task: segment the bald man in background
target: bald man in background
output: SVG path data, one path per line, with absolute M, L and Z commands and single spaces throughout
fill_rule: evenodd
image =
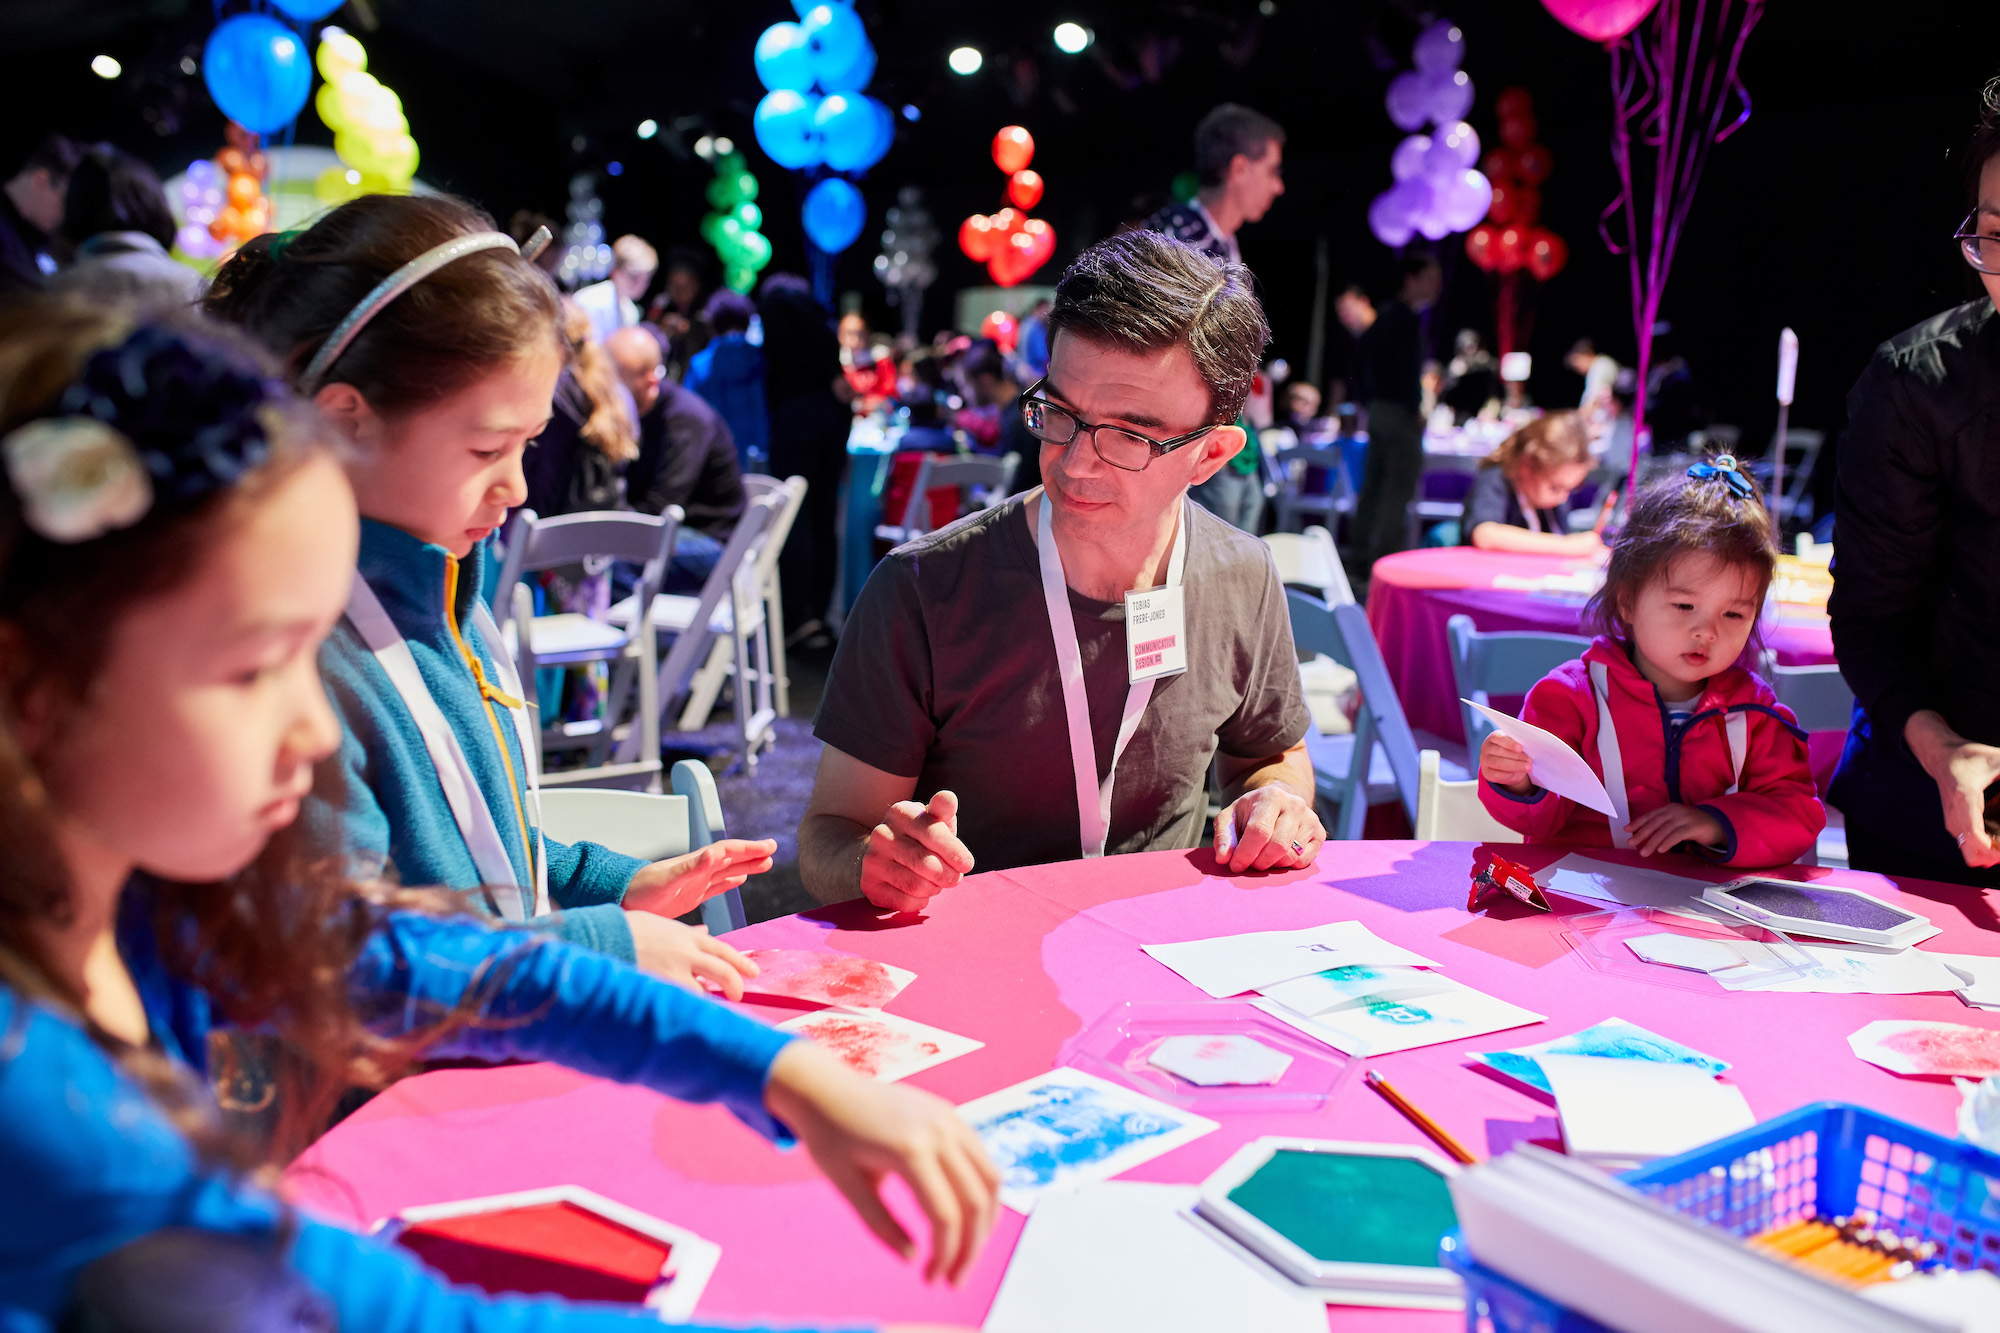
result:
M 685 515 L 665 585 L 667 592 L 697 591 L 715 566 L 745 507 L 745 493 L 734 440 L 726 421 L 699 396 L 666 377 L 662 347 L 652 333 L 641 325 L 615 330 L 603 343 L 639 411 L 639 454 L 627 470 L 627 501 L 634 509 L 657 515 L 669 505 L 679 505 Z

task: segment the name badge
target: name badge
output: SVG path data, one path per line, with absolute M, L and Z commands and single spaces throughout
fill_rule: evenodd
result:
M 1125 594 L 1128 682 L 1134 684 L 1150 679 L 1183 673 L 1187 669 L 1184 618 L 1183 586 L 1177 585 Z

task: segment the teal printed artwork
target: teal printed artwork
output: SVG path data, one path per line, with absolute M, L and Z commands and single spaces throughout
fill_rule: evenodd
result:
M 1434 1022 L 1434 1015 L 1428 1010 L 1409 1002 L 1381 999 L 1371 999 L 1365 1003 L 1365 1011 L 1372 1018 L 1385 1023 L 1405 1025 L 1419 1025 Z
M 973 1124 L 1001 1172 L 1003 1188 L 1034 1189 L 1050 1185 L 1063 1175 L 1110 1157 L 1135 1143 L 1164 1136 L 1183 1128 L 1186 1121 L 1118 1103 L 1092 1086 L 1057 1083 L 1037 1090 L 1031 1101 Z
M 1282 1148 L 1228 1196 L 1228 1200 L 1320 1261 L 1436 1268 L 1440 1237 L 1458 1225 L 1445 1178 L 1427 1165 L 1407 1157 L 1302 1151 Z
M 1716 1075 L 1728 1071 L 1730 1064 L 1623 1020 L 1614 1017 L 1571 1035 L 1540 1044 L 1512 1050 L 1474 1053 L 1473 1058 L 1504 1074 L 1542 1092 L 1554 1095 L 1535 1057 L 1544 1054 L 1573 1055 L 1694 1065 Z

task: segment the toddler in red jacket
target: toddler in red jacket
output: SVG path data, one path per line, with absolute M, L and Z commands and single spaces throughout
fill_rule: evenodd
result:
M 1636 496 L 1586 620 L 1599 634 L 1580 660 L 1562 665 L 1530 690 L 1520 717 L 1568 742 L 1599 774 L 1618 814 L 1612 818 L 1531 784 L 1526 751 L 1504 735 L 1490 734 L 1480 749 L 1481 799 L 1490 814 L 1530 842 L 1629 847 L 1647 855 L 1681 848 L 1726 865 L 1760 867 L 1790 864 L 1813 849 L 1826 818 L 1808 762 L 1805 734 L 1762 679 L 1736 665 L 1755 629 L 1777 556 L 1769 513 L 1754 481 L 1723 454 Z

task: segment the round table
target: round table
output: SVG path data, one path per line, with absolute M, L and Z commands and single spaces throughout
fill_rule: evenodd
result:
M 1546 1015 L 1546 1023 L 1369 1060 L 1477 1154 L 1499 1153 L 1522 1141 L 1560 1142 L 1553 1102 L 1467 1065 L 1467 1052 L 1521 1047 L 1619 1016 L 1734 1064 L 1729 1075 L 1761 1120 L 1823 1098 L 1854 1101 L 1950 1135 L 1959 1098 L 1949 1082 L 1898 1078 L 1852 1056 L 1845 1038 L 1874 1018 L 1909 1017 L 1998 1026 L 2000 1016 L 1965 1007 L 1954 995 L 1706 994 L 1592 970 L 1563 940 L 1564 920 L 1506 902 L 1485 916 L 1464 911 L 1472 844 L 1377 841 L 1328 844 L 1313 869 L 1257 876 L 1215 877 L 1209 852 L 1157 853 L 978 875 L 940 896 L 926 916 L 889 915 L 858 902 L 750 926 L 730 937 L 739 946 L 813 948 L 871 957 L 918 973 L 889 1011 L 985 1041 L 984 1048 L 912 1077 L 911 1082 L 960 1103 L 1054 1067 L 1069 1039 L 1122 1000 L 1200 1000 L 1192 985 L 1140 951 L 1140 945 L 1352 919 L 1434 960 L 1453 978 Z M 409 1206 L 576 1183 L 718 1241 L 723 1254 L 695 1317 L 720 1321 L 933 1321 L 979 1326 L 1025 1221 L 1008 1210 L 963 1288 L 928 1285 L 870 1235 L 802 1152 L 779 1152 L 719 1109 L 692 1107 L 546 1065 L 426 1073 L 397 1084 L 333 1130 L 293 1165 L 287 1179 L 301 1202 L 333 1220 L 363 1227 Z M 1222 1128 L 1129 1172 L 1129 1179 L 1199 1183 L 1249 1138 L 1271 1134 L 1425 1145 L 1421 1133 L 1352 1076 L 1323 1109 L 1309 1114 L 1212 1114 Z M 1906 880 L 1900 898 L 1943 928 L 1929 949 L 2000 954 L 2000 920 L 1976 890 Z M 1458 1314 L 1333 1307 L 1334 1329 L 1444 1332 L 1464 1327 Z M 1896 901 L 1899 893 L 1874 875 L 1813 870 L 1795 872 L 1872 886 Z M 893 1189 L 890 1201 L 914 1234 L 923 1234 L 907 1191 Z M 1722 880 L 1726 870 L 1663 857 L 1695 878 Z M 1527 847 L 1522 856 L 1536 868 L 1561 856 L 1563 848 Z
M 1579 634 L 1588 593 L 1573 586 L 1593 569 L 1591 562 L 1574 558 L 1447 547 L 1407 551 L 1377 560 L 1371 575 L 1366 613 L 1411 727 L 1461 744 L 1465 737 L 1445 625 L 1457 613 L 1470 616 L 1479 632 L 1530 631 Z M 1766 623 L 1764 639 L 1784 665 L 1829 663 L 1835 660 L 1825 609 L 1778 603 L 1775 623 Z

